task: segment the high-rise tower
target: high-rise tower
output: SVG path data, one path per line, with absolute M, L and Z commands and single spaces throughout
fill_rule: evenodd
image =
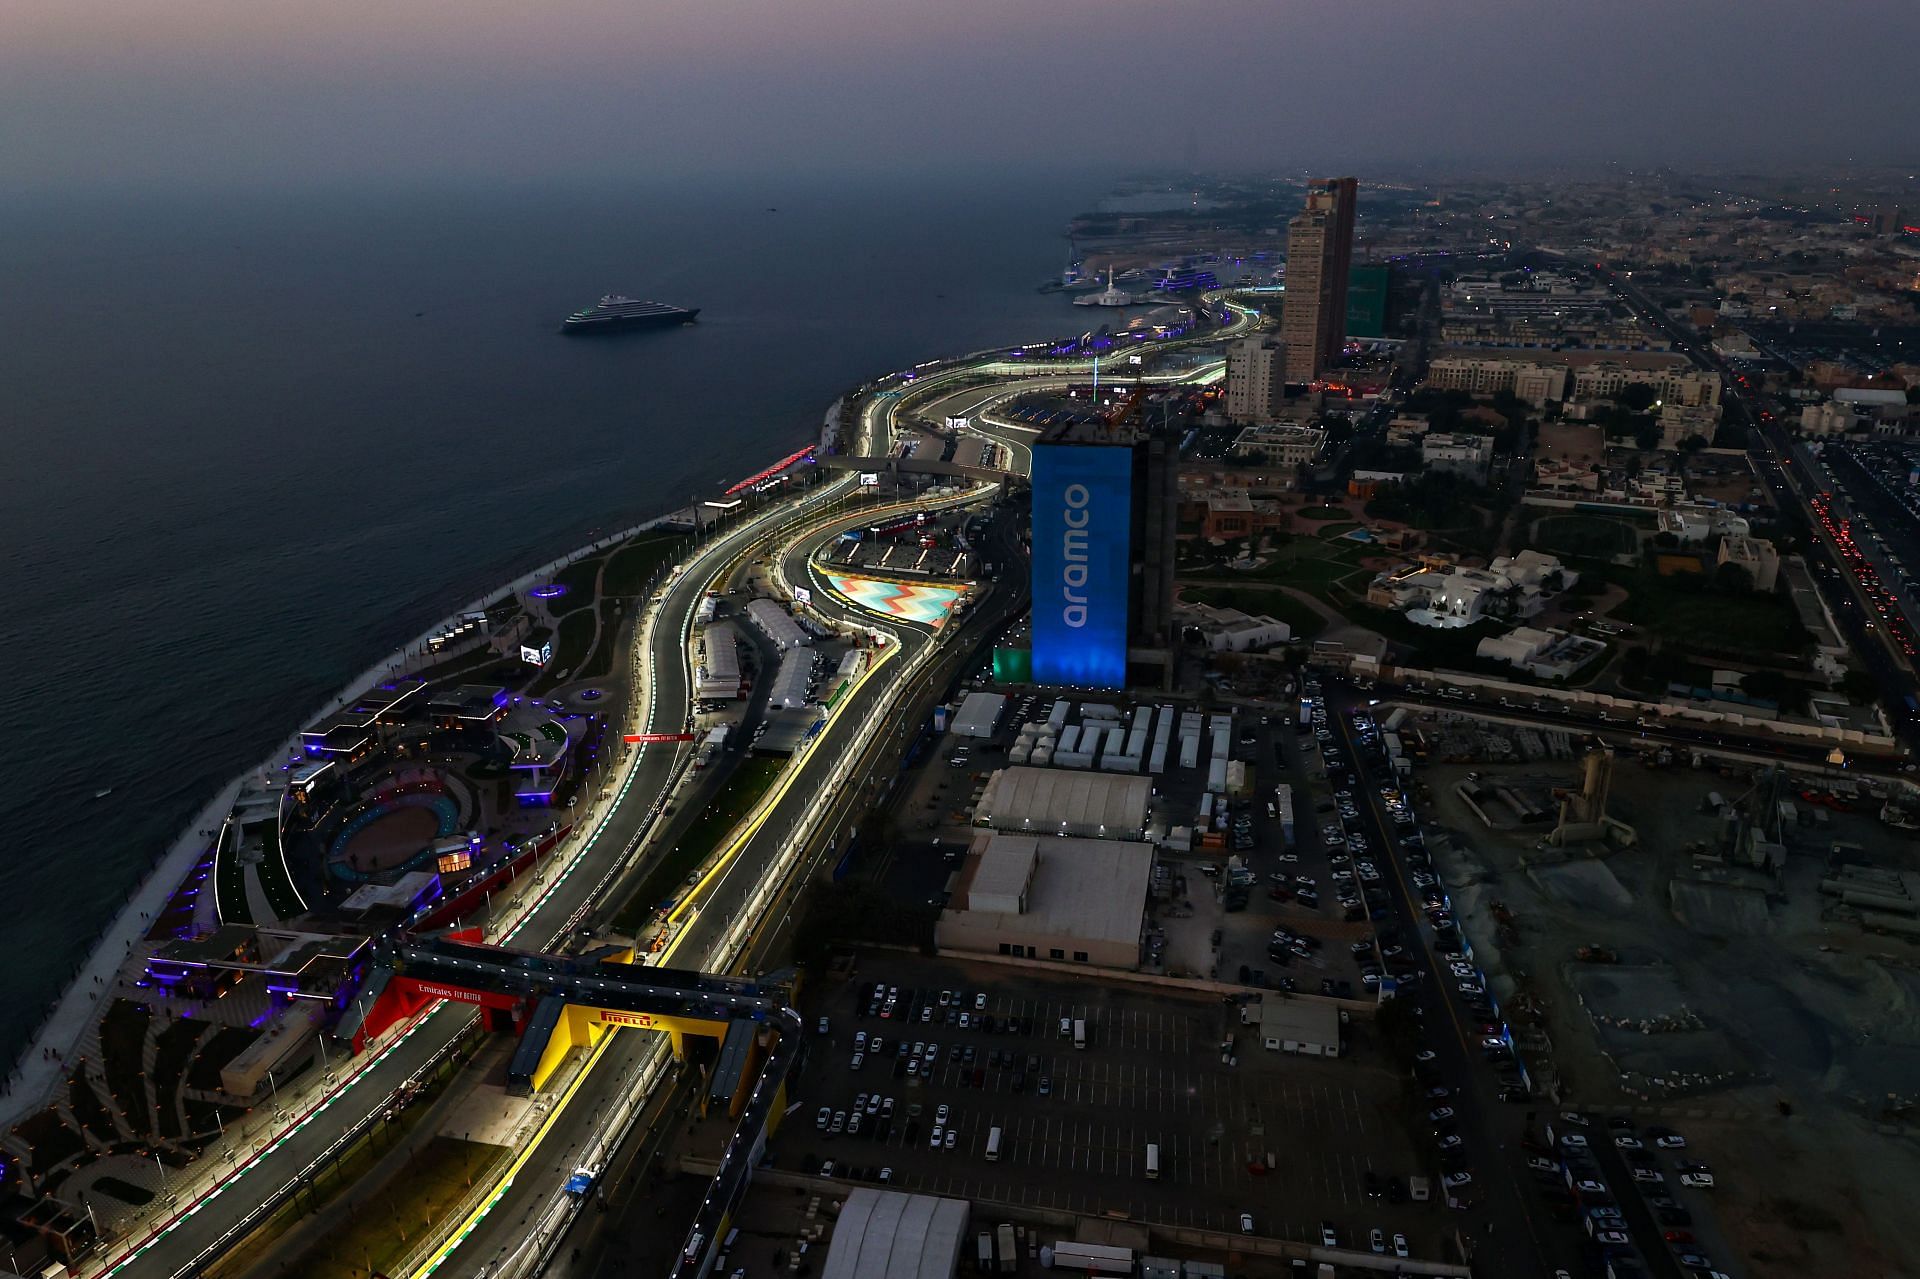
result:
M 1286 347 L 1288 381 L 1312 382 L 1336 362 L 1345 336 L 1345 321 L 1358 180 L 1347 178 L 1316 180 L 1308 185 L 1304 209 L 1289 222 L 1286 297 L 1282 314 L 1281 335 Z

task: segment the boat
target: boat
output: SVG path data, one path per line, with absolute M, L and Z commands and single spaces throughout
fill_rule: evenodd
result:
M 110 787 L 96 792 L 94 796 L 96 800 L 104 798 L 111 794 L 113 788 Z
M 563 324 L 561 331 L 569 335 L 576 335 L 660 327 L 693 323 L 699 313 L 698 308 L 690 309 L 653 301 L 645 301 L 612 294 L 604 296 L 596 306 L 571 314 Z

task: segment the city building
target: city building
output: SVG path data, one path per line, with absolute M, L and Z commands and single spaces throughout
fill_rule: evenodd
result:
M 445 731 L 489 732 L 507 714 L 511 699 L 505 687 L 463 684 L 434 693 L 428 700 L 426 710 L 433 727 Z
M 1312 1056 L 1336 1057 L 1341 1055 L 1340 1010 L 1334 1001 L 1296 999 L 1285 996 L 1262 996 L 1255 1004 L 1242 1006 L 1242 1023 L 1257 1025 L 1260 1042 L 1267 1051 L 1283 1051 Z
M 1445 555 L 1424 555 L 1417 563 L 1401 564 L 1377 574 L 1368 587 L 1367 603 L 1404 612 L 1410 621 L 1438 628 L 1466 627 L 1487 618 L 1515 620 L 1538 615 L 1548 599 L 1576 584 L 1580 576 L 1553 556 L 1526 549 L 1512 557 L 1497 557 L 1484 569 L 1462 567 Z
M 1771 592 L 1777 583 L 1780 567 L 1780 557 L 1774 545 L 1765 539 L 1731 533 L 1722 539 L 1716 555 L 1716 566 L 1733 563 L 1746 570 L 1756 591 Z
M 1510 359 L 1470 356 L 1448 356 L 1431 361 L 1426 380 L 1430 386 L 1488 396 L 1505 391 L 1536 407 L 1566 398 L 1568 370 L 1564 367 Z
M 1842 435 L 1857 429 L 1865 424 L 1851 405 L 1835 401 L 1806 406 L 1801 412 L 1800 427 L 1804 434 L 1818 436 Z
M 1196 604 L 1182 605 L 1181 616 L 1184 625 L 1200 634 L 1209 649 L 1215 652 L 1245 652 L 1259 650 L 1286 643 L 1291 637 L 1289 625 L 1267 615 L 1251 615 L 1237 609 Z
M 1386 425 L 1385 441 L 1388 446 L 1417 446 L 1430 428 L 1430 423 L 1424 415 L 1411 415 L 1393 418 Z
M 1874 209 L 1867 217 L 1867 224 L 1874 233 L 1884 235 L 1900 235 L 1905 229 L 1905 221 L 1902 210 L 1898 206 L 1888 205 Z
M 1750 531 L 1749 521 L 1724 507 L 1684 506 L 1662 510 L 1657 513 L 1658 531 L 1671 534 L 1683 545 L 1697 545 L 1716 537 L 1746 537 Z
M 1032 668 L 1037 682 L 1068 687 L 1119 688 L 1128 684 L 1130 662 L 1165 669 L 1171 660 L 1176 537 L 1179 512 L 1177 446 L 1171 438 L 1093 421 L 1052 428 L 1032 448 Z
M 1581 400 L 1612 398 L 1633 384 L 1644 384 L 1653 391 L 1657 402 L 1692 407 L 1715 407 L 1720 403 L 1721 383 L 1717 374 L 1685 367 L 1649 368 L 1608 361 L 1577 369 L 1573 376 L 1573 398 Z
M 1479 641 L 1474 654 L 1479 658 L 1502 662 L 1543 679 L 1565 679 L 1604 651 L 1605 645 L 1600 641 L 1555 629 L 1518 627 L 1500 636 L 1490 636 Z
M 1244 490 L 1189 493 L 1182 496 L 1180 513 L 1183 522 L 1198 522 L 1201 537 L 1212 541 L 1226 541 L 1252 537 L 1271 530 L 1286 528 L 1290 517 L 1278 502 L 1270 499 L 1255 499 Z
M 424 701 L 425 682 L 417 677 L 407 675 L 372 688 L 329 716 L 301 731 L 300 736 L 304 752 L 310 756 L 335 756 L 354 762 L 371 750 L 381 729 L 400 726 L 413 711 L 415 700 Z
M 1237 459 L 1262 462 L 1270 466 L 1291 467 L 1314 464 L 1324 447 L 1327 432 L 1317 427 L 1293 425 L 1248 426 L 1240 432 L 1230 449 L 1231 456 Z
M 1279 414 L 1283 402 L 1286 373 L 1286 348 L 1272 337 L 1253 337 L 1232 344 L 1228 347 L 1225 386 L 1226 413 L 1229 421 L 1238 424 L 1270 422 Z
M 1490 437 L 1469 434 L 1429 433 L 1421 439 L 1421 453 L 1424 469 L 1430 472 L 1442 472 L 1457 475 L 1481 484 L 1486 481 L 1493 454 L 1493 442 Z
M 1315 180 L 1308 185 L 1304 209 L 1289 222 L 1286 293 L 1281 322 L 1281 336 L 1285 344 L 1287 381 L 1313 382 L 1337 362 L 1344 341 L 1358 180 L 1350 178 Z
M 1719 426 L 1721 412 L 1717 405 L 1692 407 L 1674 403 L 1662 405 L 1658 417 L 1661 432 L 1660 449 L 1676 450 L 1688 439 L 1695 437 L 1711 442 Z
M 1356 265 L 1350 269 L 1345 329 L 1346 336 L 1365 338 L 1379 338 L 1385 336 L 1391 270 L 1385 265 Z
M 961 869 L 955 893 L 934 928 L 938 950 L 994 954 L 1131 970 L 1139 965 L 1143 921 L 1154 859 L 1153 845 L 1132 840 L 1054 838 L 981 832 L 977 834 Z

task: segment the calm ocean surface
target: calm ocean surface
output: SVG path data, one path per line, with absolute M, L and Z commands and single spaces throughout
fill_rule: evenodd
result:
M 199 806 L 358 672 L 450 609 L 596 533 L 660 513 L 807 442 L 837 394 L 873 374 L 946 354 L 1076 331 L 1085 314 L 1034 288 L 1065 261 L 1064 219 L 1099 196 L 1097 182 L 1059 178 L 1048 182 L 793 182 L 367 190 L 219 197 L 178 195 L 0 204 L 0 647 L 11 656 L 0 689 L 0 877 L 9 980 L 0 984 L 0 1060 L 7 1064 L 132 884 Z M 559 338 L 556 323 L 609 291 L 703 308 L 696 328 L 590 342 Z

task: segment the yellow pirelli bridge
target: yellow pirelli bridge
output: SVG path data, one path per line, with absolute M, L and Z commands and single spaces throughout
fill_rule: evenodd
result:
M 381 950 L 363 993 L 336 1032 L 358 1044 L 441 999 L 482 1007 L 491 1030 L 519 1034 L 520 1044 L 508 1067 L 508 1090 L 524 1094 L 543 1090 L 574 1049 L 590 1050 L 614 1030 L 641 1029 L 666 1034 L 676 1057 L 685 1058 L 687 1036 L 711 1038 L 719 1045 L 707 1102 L 726 1101 L 730 1113 L 738 1113 L 756 1066 L 774 1056 L 781 1042 L 800 1039 L 800 1018 L 779 998 L 753 982 L 692 971 L 635 964 L 633 949 L 608 948 L 580 957 L 513 950 L 455 936 L 406 939 Z
M 336 1033 L 358 1045 L 434 1001 L 452 1000 L 481 1006 L 491 1028 L 522 1036 L 508 1071 L 508 1087 L 525 1092 L 541 1090 L 574 1048 L 589 1049 L 615 1030 L 640 1029 L 668 1035 L 676 1056 L 684 1056 L 687 1036 L 711 1037 L 720 1045 L 704 1097 L 708 1106 L 723 1104 L 739 1120 L 674 1274 L 696 1274 L 744 1191 L 772 1128 L 787 1109 L 787 1087 L 803 1059 L 804 1027 L 798 1012 L 755 983 L 691 971 L 636 965 L 631 948 L 570 957 L 508 949 L 456 938 L 408 938 L 383 948 L 359 1000 L 354 1001 Z

